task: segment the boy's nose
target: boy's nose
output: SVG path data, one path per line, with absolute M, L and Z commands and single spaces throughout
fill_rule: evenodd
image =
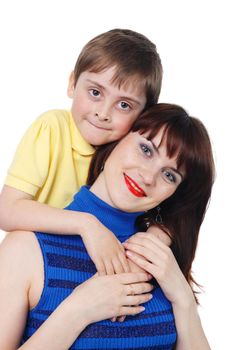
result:
M 97 112 L 96 111 L 95 116 L 101 121 L 110 121 L 110 116 L 107 114 L 105 114 Z

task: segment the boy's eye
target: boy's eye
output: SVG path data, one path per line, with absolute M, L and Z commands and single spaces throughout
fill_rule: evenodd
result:
M 89 90 L 91 95 L 95 97 L 97 97 L 101 94 L 100 93 L 97 89 L 91 89 Z
M 144 144 L 140 144 L 140 147 L 142 151 L 146 156 L 150 157 L 152 155 L 152 151 L 150 147 L 148 145 Z
M 120 103 L 119 101 L 119 105 L 121 109 L 126 110 L 130 109 L 130 105 L 126 102 L 125 101 L 121 101 Z
M 176 181 L 176 176 L 171 172 L 167 170 L 165 170 L 164 173 L 165 176 L 168 181 L 172 183 L 176 183 L 177 179 Z

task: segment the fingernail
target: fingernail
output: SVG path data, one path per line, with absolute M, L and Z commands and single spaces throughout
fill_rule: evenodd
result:
M 129 251 L 127 249 L 126 254 L 129 256 L 133 256 L 133 254 Z

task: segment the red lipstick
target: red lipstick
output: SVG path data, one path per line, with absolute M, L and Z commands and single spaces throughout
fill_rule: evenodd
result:
M 127 186 L 131 193 L 137 197 L 146 197 L 146 195 L 144 191 L 139 187 L 137 183 L 124 173 L 124 176 L 125 182 Z

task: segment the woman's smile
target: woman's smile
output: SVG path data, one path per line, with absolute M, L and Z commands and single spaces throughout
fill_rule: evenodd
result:
M 124 173 L 124 176 L 125 182 L 130 192 L 137 197 L 146 197 L 146 193 L 142 190 L 136 182 Z

